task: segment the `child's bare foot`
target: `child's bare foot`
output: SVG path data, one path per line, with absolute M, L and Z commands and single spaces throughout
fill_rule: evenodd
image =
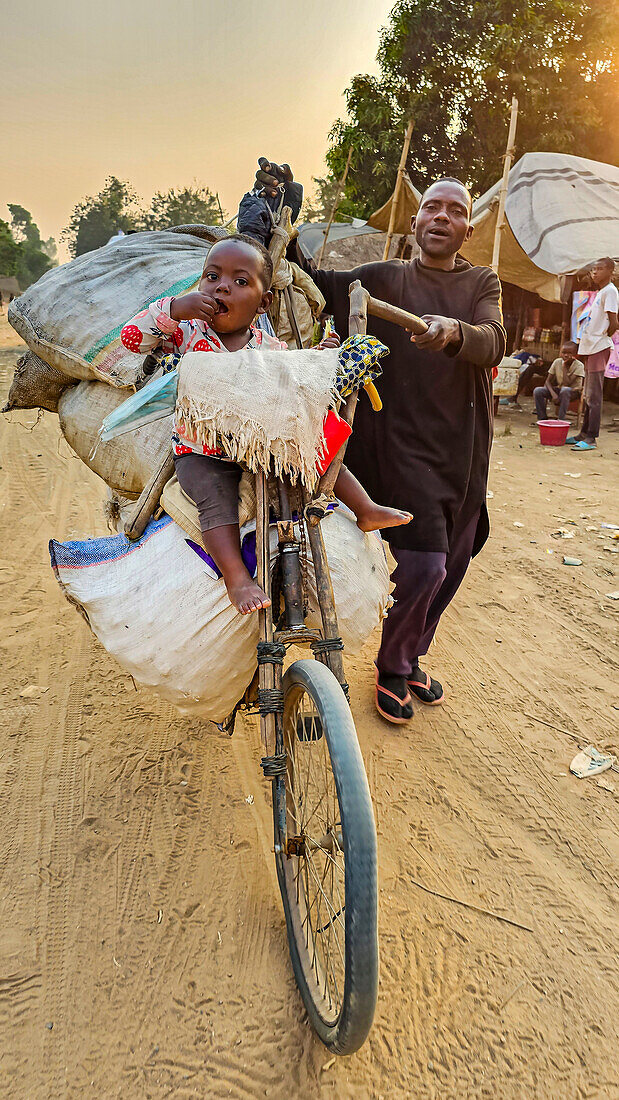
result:
M 246 615 L 264 608 L 271 606 L 271 601 L 260 587 L 250 576 L 245 569 L 243 574 L 235 573 L 224 578 L 229 598 L 231 602 L 241 614 Z
M 411 513 L 397 509 L 371 504 L 373 505 L 357 515 L 357 525 L 362 531 L 367 532 L 407 524 L 414 518 Z

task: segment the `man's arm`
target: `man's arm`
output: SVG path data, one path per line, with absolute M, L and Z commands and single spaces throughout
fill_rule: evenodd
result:
M 506 333 L 502 323 L 501 296 L 500 284 L 497 275 L 487 268 L 475 306 L 472 323 L 457 321 L 461 340 L 453 339 L 444 346 L 445 354 L 457 360 L 462 360 L 483 368 L 491 368 L 498 365 L 505 354 L 506 344 Z M 420 346 L 418 337 L 415 342 Z
M 618 318 L 617 312 L 607 312 L 608 322 L 608 336 L 612 337 L 619 327 Z

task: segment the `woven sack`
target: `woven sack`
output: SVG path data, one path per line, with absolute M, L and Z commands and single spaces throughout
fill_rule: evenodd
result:
M 202 559 L 187 544 L 185 534 L 167 515 L 150 523 L 140 541 L 132 543 L 123 535 L 76 542 L 50 542 L 51 562 L 63 590 L 86 618 L 95 635 L 128 673 L 189 715 L 219 722 L 226 718 L 251 681 L 256 665 L 256 646 L 258 639 L 258 615 L 241 616 L 231 605 L 223 581 L 211 578 Z
M 126 399 L 127 393 L 98 382 L 82 382 L 65 390 L 60 398 L 58 408 L 61 429 L 70 446 L 92 471 L 102 478 L 110 488 L 128 496 L 138 497 L 171 446 L 172 414 L 106 442 L 101 442 L 98 435 L 103 419 Z
M 68 386 L 75 384 L 67 376 L 47 364 L 29 349 L 17 362 L 7 401 L 2 411 L 7 412 L 13 409 L 28 409 L 39 408 L 52 412 L 57 412 L 59 398 Z
M 210 576 L 202 559 L 188 546 L 185 532 L 165 514 L 160 520 L 151 521 L 140 541 L 132 543 L 123 535 L 73 542 L 50 541 L 51 562 L 64 593 L 79 609 L 102 644 L 134 678 L 177 706 L 183 713 L 220 722 L 231 712 L 251 681 L 256 665 L 258 615 L 241 616 L 230 604 L 223 581 Z M 325 535 L 343 640 L 349 649 L 358 649 L 382 615 L 387 604 L 388 572 L 379 537 L 362 535 L 351 517 L 338 512 L 325 522 Z M 278 537 L 274 529 L 271 536 L 272 560 Z M 358 557 L 346 558 L 352 548 Z
M 140 379 L 143 356 L 128 351 L 120 344 L 120 331 L 125 323 L 159 297 L 181 295 L 196 287 L 211 243 L 221 236 L 221 228 L 214 227 L 210 241 L 185 232 L 156 231 L 132 234 L 52 269 L 10 304 L 8 320 L 32 350 L 51 366 L 75 380 L 99 379 L 116 386 L 130 386 Z
M 389 590 L 389 571 L 381 539 L 377 532 L 365 534 L 357 527 L 355 517 L 341 504 L 333 513 L 327 516 L 321 525 L 333 588 L 340 632 L 347 651 L 354 654 L 358 653 L 371 633 L 382 620 L 390 603 Z M 161 502 L 164 509 L 193 541 L 202 546 L 202 541 L 197 507 L 182 491 L 175 477 L 165 487 Z M 241 526 L 256 517 L 256 501 L 252 478 L 245 471 L 240 487 L 239 521 Z M 310 553 L 308 564 L 308 596 L 309 602 L 308 627 L 319 629 L 322 625 L 313 564 Z

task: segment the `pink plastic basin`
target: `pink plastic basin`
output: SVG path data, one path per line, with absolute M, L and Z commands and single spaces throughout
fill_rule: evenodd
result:
M 547 446 L 560 446 L 564 445 L 571 425 L 569 421 L 555 419 L 551 420 L 541 420 L 537 422 L 540 435 L 540 444 Z

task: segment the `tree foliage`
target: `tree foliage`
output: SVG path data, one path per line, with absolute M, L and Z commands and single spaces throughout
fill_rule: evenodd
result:
M 179 189 L 170 189 L 166 193 L 158 192 L 152 198 L 150 208 L 144 215 L 143 224 L 144 229 L 160 230 L 170 226 L 193 224 L 222 224 L 224 217 L 218 198 L 206 187 L 196 185 Z
M 70 253 L 75 257 L 102 246 L 120 230 L 124 232 L 141 228 L 140 222 L 142 215 L 137 196 L 130 184 L 111 175 L 106 179 L 102 190 L 95 196 L 86 197 L 75 206 L 68 225 L 63 231 L 62 238 L 67 241 Z
M 29 211 L 17 204 L 9 204 L 8 208 L 11 215 L 11 234 L 17 246 L 17 258 L 14 272 L 23 291 L 53 266 L 56 260 L 56 245 L 53 237 L 43 242 L 40 232 Z
M 341 211 L 365 216 L 382 204 L 392 192 L 405 129 L 410 116 L 416 121 L 406 168 L 420 190 L 442 174 L 459 177 L 480 194 L 500 177 L 512 94 L 520 100 L 515 158 L 528 151 L 558 151 L 619 164 L 619 133 L 616 116 L 619 88 L 617 54 L 619 22 L 611 6 L 600 0 L 458 0 L 398 0 L 381 35 L 378 57 L 380 76 L 356 75 L 346 91 L 348 118 L 337 120 L 331 132 L 332 146 L 327 155 L 331 179 L 341 176 L 350 143 L 353 147 L 351 167 Z
M 129 183 L 111 176 L 106 179 L 104 186 L 98 195 L 86 197 L 74 207 L 68 226 L 63 230 L 62 238 L 67 241 L 70 253 L 74 257 L 105 245 L 120 229 L 124 232 L 147 230 L 160 230 L 170 226 L 196 223 L 219 224 L 225 219 L 218 198 L 207 188 L 197 184 L 188 187 L 159 192 L 154 195 L 148 208 L 144 208 L 136 192 Z
M 16 276 L 19 256 L 19 247 L 12 235 L 8 223 L 0 219 L 0 276 L 7 277 Z

